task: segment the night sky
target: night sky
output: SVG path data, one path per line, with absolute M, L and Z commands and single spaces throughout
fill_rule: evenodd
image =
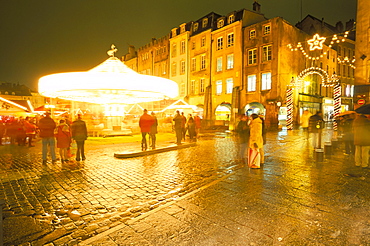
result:
M 225 15 L 235 10 L 246 9 L 252 9 L 253 0 L 109 0 L 1 0 L 0 5 L 0 82 L 25 84 L 31 88 L 37 90 L 38 79 L 45 75 L 61 72 L 86 71 L 101 63 L 108 58 L 106 51 L 110 49 L 111 44 L 115 44 L 118 50 L 115 56 L 120 57 L 127 53 L 127 45 L 133 45 L 138 48 L 148 43 L 152 37 L 160 38 L 169 33 L 171 29 L 189 21 L 196 20 L 211 12 Z M 356 9 L 356 0 L 303 0 L 302 17 L 310 14 L 320 19 L 324 17 L 326 22 L 333 25 L 338 21 L 347 22 L 350 18 L 355 19 Z M 280 15 L 292 24 L 296 24 L 301 18 L 301 0 L 259 0 L 261 11 L 269 19 Z

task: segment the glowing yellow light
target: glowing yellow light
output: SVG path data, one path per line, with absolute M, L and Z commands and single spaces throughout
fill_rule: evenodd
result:
M 111 57 L 98 66 L 86 72 L 72 72 L 47 75 L 39 79 L 39 93 L 44 96 L 48 97 L 85 102 L 104 104 L 115 103 L 128 104 L 158 100 L 162 99 L 166 97 L 173 98 L 178 96 L 178 87 L 176 82 L 163 78 L 152 76 L 139 74 L 129 68 L 116 57 Z
M 312 37 L 314 38 L 307 41 L 307 42 L 310 46 L 310 50 L 312 51 L 317 49 L 321 50 L 323 47 L 323 45 L 326 39 L 325 37 L 320 37 L 319 34 L 316 34 Z

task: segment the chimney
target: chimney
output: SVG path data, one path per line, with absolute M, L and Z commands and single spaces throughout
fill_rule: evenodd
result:
M 253 11 L 258 12 L 256 13 L 260 13 L 261 9 L 261 5 L 256 1 L 254 1 L 253 6 Z

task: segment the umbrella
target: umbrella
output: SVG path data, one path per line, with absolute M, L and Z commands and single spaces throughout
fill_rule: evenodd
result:
M 365 104 L 367 105 L 363 105 L 356 109 L 355 111 L 360 114 L 370 114 L 370 104 Z

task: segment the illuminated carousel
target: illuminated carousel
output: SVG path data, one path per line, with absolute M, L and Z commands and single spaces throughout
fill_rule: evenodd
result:
M 71 114 L 75 115 L 82 112 L 93 111 L 98 107 L 101 108 L 105 117 L 104 128 L 109 128 L 119 130 L 123 127 L 122 123 L 124 120 L 126 106 L 144 102 L 149 102 L 178 97 L 178 87 L 177 83 L 171 80 L 159 77 L 139 74 L 128 67 L 114 55 L 117 50 L 113 44 L 111 48 L 107 53 L 110 57 L 105 61 L 99 65 L 87 71 L 81 72 L 72 72 L 52 74 L 39 78 L 39 93 L 48 98 L 68 100 L 72 102 Z M 103 123 L 99 121 L 99 126 Z M 86 105 L 90 105 L 88 109 Z
M 176 82 L 163 78 L 152 76 L 139 74 L 126 66 L 126 65 L 113 55 L 117 50 L 112 44 L 112 49 L 107 53 L 111 57 L 94 68 L 84 72 L 73 72 L 53 74 L 45 76 L 39 79 L 39 93 L 46 97 L 99 104 L 132 104 L 142 102 L 147 102 L 169 98 L 177 97 L 178 93 L 178 86 Z

